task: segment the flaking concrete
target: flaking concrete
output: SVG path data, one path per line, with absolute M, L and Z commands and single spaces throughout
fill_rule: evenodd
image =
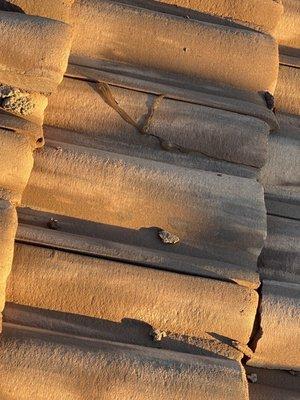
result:
M 240 29 L 183 18 L 142 8 L 107 0 L 99 2 L 94 0 L 80 0 L 74 4 L 72 15 L 74 27 L 74 37 L 71 60 L 76 63 L 78 58 L 88 66 L 89 60 L 107 59 L 153 69 L 179 73 L 192 77 L 198 77 L 249 90 L 260 91 L 268 90 L 273 93 L 276 84 L 278 69 L 278 51 L 276 42 L 272 37 L 247 29 Z M 155 32 L 155 38 L 151 39 L 148 32 Z M 85 40 L 82 40 L 82 32 L 85 32 Z

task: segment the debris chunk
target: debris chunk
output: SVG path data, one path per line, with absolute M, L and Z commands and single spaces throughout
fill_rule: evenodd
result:
M 54 218 L 50 218 L 48 222 L 47 223 L 47 227 L 51 229 L 56 230 L 59 228 L 59 224 L 58 220 Z
M 162 331 L 158 329 L 152 329 L 151 333 L 150 331 L 150 336 L 152 337 L 153 341 L 158 342 L 162 341 L 161 340 L 167 336 L 166 332 Z
M 289 374 L 291 374 L 293 376 L 298 376 L 297 372 L 293 370 L 288 370 Z
M 180 241 L 179 237 L 174 234 L 171 233 L 165 230 L 160 230 L 158 233 L 159 236 L 163 243 L 168 244 L 175 244 L 179 242 Z

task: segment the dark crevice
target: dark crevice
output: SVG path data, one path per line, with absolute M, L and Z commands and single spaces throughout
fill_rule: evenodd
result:
M 290 220 L 293 220 L 300 221 L 300 219 L 296 217 L 286 216 L 274 213 L 268 212 L 267 215 L 278 217 L 283 218 Z
M 263 334 L 263 331 L 261 325 L 261 312 L 262 292 L 262 282 L 258 289 L 256 289 L 257 292 L 259 296 L 257 309 L 253 326 L 252 332 L 250 336 L 250 339 L 248 343 L 248 347 L 250 348 L 253 353 L 255 353 L 257 346 L 258 342 L 261 338 Z M 242 364 L 245 365 L 249 361 L 250 357 L 246 355 L 245 354 L 242 360 Z

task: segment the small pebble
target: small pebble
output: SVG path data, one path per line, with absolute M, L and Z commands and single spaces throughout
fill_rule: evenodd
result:
M 160 230 L 158 233 L 159 236 L 163 243 L 168 244 L 175 244 L 179 242 L 180 241 L 179 237 L 174 234 L 171 233 L 165 230 Z
M 150 333 L 151 338 L 152 336 L 153 341 L 158 342 L 159 342 L 168 335 L 165 333 L 167 332 L 161 331 L 158 329 L 153 329 Z
M 290 370 L 288 371 L 290 375 L 291 374 L 293 376 L 297 376 L 297 372 L 293 370 Z
M 167 151 L 171 151 L 175 149 L 177 148 L 170 142 L 171 141 L 165 140 L 160 139 L 160 145 L 162 149 Z
M 256 383 L 258 379 L 257 376 L 257 374 L 253 373 L 252 373 L 248 375 L 247 376 L 248 381 L 252 383 Z

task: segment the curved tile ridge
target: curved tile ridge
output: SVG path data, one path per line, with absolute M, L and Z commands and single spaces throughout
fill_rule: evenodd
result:
M 271 130 L 278 129 L 278 124 L 274 113 L 267 106 L 264 92 L 257 93 L 249 90 L 243 90 L 220 84 L 217 85 L 211 82 L 199 79 L 190 80 L 178 74 L 164 73 L 161 71 L 152 71 L 148 69 L 135 67 L 118 63 L 101 60 L 94 63 L 90 62 L 90 66 L 86 67 L 79 64 L 69 64 L 65 77 L 78 79 L 92 83 L 103 82 L 116 87 L 156 95 L 162 95 L 166 98 L 219 109 L 235 112 L 242 115 L 247 115 L 255 117 L 264 121 L 269 125 Z M 76 60 L 80 63 L 80 59 Z
M 181 167 L 174 165 L 63 143 L 50 143 L 42 151 L 36 154 L 35 166 L 23 199 L 23 206 L 33 208 L 134 230 L 143 229 L 149 232 L 158 240 L 152 230 L 159 228 L 171 232 L 180 238 L 180 242 L 171 248 L 177 248 L 187 255 L 203 258 L 211 258 L 242 266 L 256 271 L 257 258 L 263 245 L 266 231 L 266 215 L 262 187 L 254 180 L 241 178 Z
M 72 10 L 72 17 L 75 31 L 72 49 L 72 63 L 77 57 L 84 58 L 87 66 L 90 60 L 104 59 L 117 61 L 157 70 L 168 71 L 219 82 L 241 88 L 255 91 L 266 90 L 273 92 L 276 84 L 278 69 L 278 50 L 276 41 L 270 36 L 246 29 L 241 29 L 183 18 L 142 8 L 107 0 L 100 1 L 90 0 L 83 0 L 75 3 Z M 152 40 L 149 32 L 157 32 Z M 85 32 L 85 40 L 82 40 L 82 32 Z
M 147 267 L 175 272 L 195 276 L 200 276 L 230 282 L 234 282 L 242 286 L 257 289 L 260 284 L 257 272 L 246 268 L 242 265 L 238 265 L 210 258 L 202 258 L 169 251 L 158 241 L 158 237 L 153 235 L 152 239 L 156 245 L 150 242 L 150 238 L 140 232 L 126 229 L 105 229 L 102 224 L 97 224 L 79 219 L 70 218 L 56 214 L 43 213 L 28 209 L 18 209 L 19 223 L 16 240 L 19 242 L 73 252 L 75 253 Z M 55 221 L 58 229 L 53 230 L 51 221 Z M 125 235 L 127 240 L 123 240 Z
M 30 16 L 19 13 L 0 11 L 0 30 L 1 34 L 0 49 L 1 60 L 0 73 L 0 100 L 1 128 L 9 130 L 27 137 L 33 149 L 43 145 L 42 128 L 44 113 L 48 101 L 47 97 L 57 86 L 61 81 L 66 67 L 71 44 L 71 30 L 69 26 L 57 21 Z
M 0 81 L 2 84 L 11 85 L 27 91 L 49 94 L 55 89 L 61 81 L 67 66 L 71 43 L 72 34 L 70 26 L 64 23 L 54 20 L 17 13 L 13 13 L 0 11 L 0 28 L 1 32 L 0 51 L 1 56 Z M 21 52 L 19 48 L 27 50 Z
M 120 108 L 132 118 L 133 124 L 124 118 L 105 101 L 99 85 L 88 81 L 68 78 L 65 77 L 58 91 L 51 97 L 46 114 L 45 123 L 50 126 L 77 132 L 90 139 L 104 139 L 129 145 L 141 145 L 148 147 L 154 142 L 167 152 L 166 144 L 170 145 L 170 151 L 185 153 L 193 153 L 197 156 L 203 155 L 211 158 L 259 168 L 267 161 L 267 146 L 270 127 L 265 121 L 252 116 L 183 101 L 176 100 L 145 92 L 109 85 L 108 89 Z M 150 121 L 145 122 L 152 108 Z M 247 113 L 245 104 L 244 113 Z M 145 125 L 148 129 L 143 131 Z M 265 105 L 263 110 L 268 109 Z
M 7 300 L 17 304 L 87 316 L 119 323 L 126 318 L 144 323 L 169 335 L 175 334 L 204 339 L 214 339 L 234 341 L 233 347 L 245 348 L 251 334 L 259 297 L 255 290 L 219 280 L 186 275 L 86 256 L 24 244 L 16 244 L 14 262 L 7 286 Z
M 173 352 L 97 340 L 95 341 L 62 335 L 58 336 L 46 331 L 22 328 L 11 325 L 7 325 L 0 341 L 0 365 L 2 370 L 1 393 L 5 395 L 15 393 L 17 388 L 22 388 L 22 400 L 30 400 L 35 396 L 57 400 L 63 399 L 81 400 L 84 393 L 84 398 L 94 400 L 101 398 L 102 400 L 121 399 L 143 400 L 150 399 L 196 400 L 200 398 L 204 400 L 231 400 L 235 398 L 242 400 L 248 400 L 248 390 L 245 374 L 240 363 L 234 361 L 182 354 Z M 33 373 L 36 379 L 31 379 Z
M 261 304 L 260 308 L 261 320 L 261 335 L 256 344 L 256 348 L 254 353 L 248 364 L 252 366 L 275 369 L 295 370 L 300 371 L 300 351 L 299 347 L 300 335 L 300 321 L 299 317 L 300 299 L 300 285 L 295 283 L 291 283 L 263 280 L 262 285 Z
M 233 20 L 250 27 L 267 32 L 273 33 L 283 13 L 283 6 L 281 0 L 201 0 L 161 0 L 164 3 L 170 4 L 207 13 L 228 19 Z
M 177 351 L 183 353 L 241 361 L 244 356 L 242 349 L 233 340 L 215 335 L 209 339 L 205 339 L 176 334 L 166 333 L 162 334 L 161 340 L 157 341 L 159 330 L 154 331 L 151 326 L 141 321 L 124 318 L 121 322 L 116 322 L 75 314 L 43 309 L 14 303 L 6 302 L 3 317 L 4 323 L 11 323 L 19 325 L 49 330 L 55 332 L 89 338 L 124 343 L 153 348 L 158 348 L 163 352 L 166 350 Z
M 62 142 L 80 146 L 88 146 L 92 148 L 135 157 L 143 158 L 180 166 L 187 168 L 197 169 L 205 171 L 209 171 L 229 175 L 250 178 L 257 178 L 258 172 L 257 168 L 224 161 L 209 157 L 193 152 L 171 151 L 166 151 L 162 148 L 160 143 L 156 140 L 147 141 L 147 145 L 138 143 L 134 144 L 130 144 L 99 137 L 97 136 L 92 137 L 85 133 L 84 136 L 82 133 L 44 125 L 44 132 L 47 142 Z
M 1 147 L 0 166 L 1 173 L 0 180 L 0 219 L 1 247 L 0 260 L 1 270 L 0 283 L 1 287 L 0 310 L 2 311 L 5 299 L 5 282 L 10 270 L 12 257 L 12 250 L 17 222 L 16 212 L 14 207 L 20 204 L 23 191 L 27 183 L 33 164 L 33 150 L 43 145 L 43 138 L 42 127 L 44 111 L 47 104 L 47 96 L 61 82 L 66 66 L 71 44 L 71 31 L 69 26 L 63 23 L 43 18 L 29 16 L 21 13 L 0 11 L 0 53 L 1 57 L 0 76 L 0 143 Z

